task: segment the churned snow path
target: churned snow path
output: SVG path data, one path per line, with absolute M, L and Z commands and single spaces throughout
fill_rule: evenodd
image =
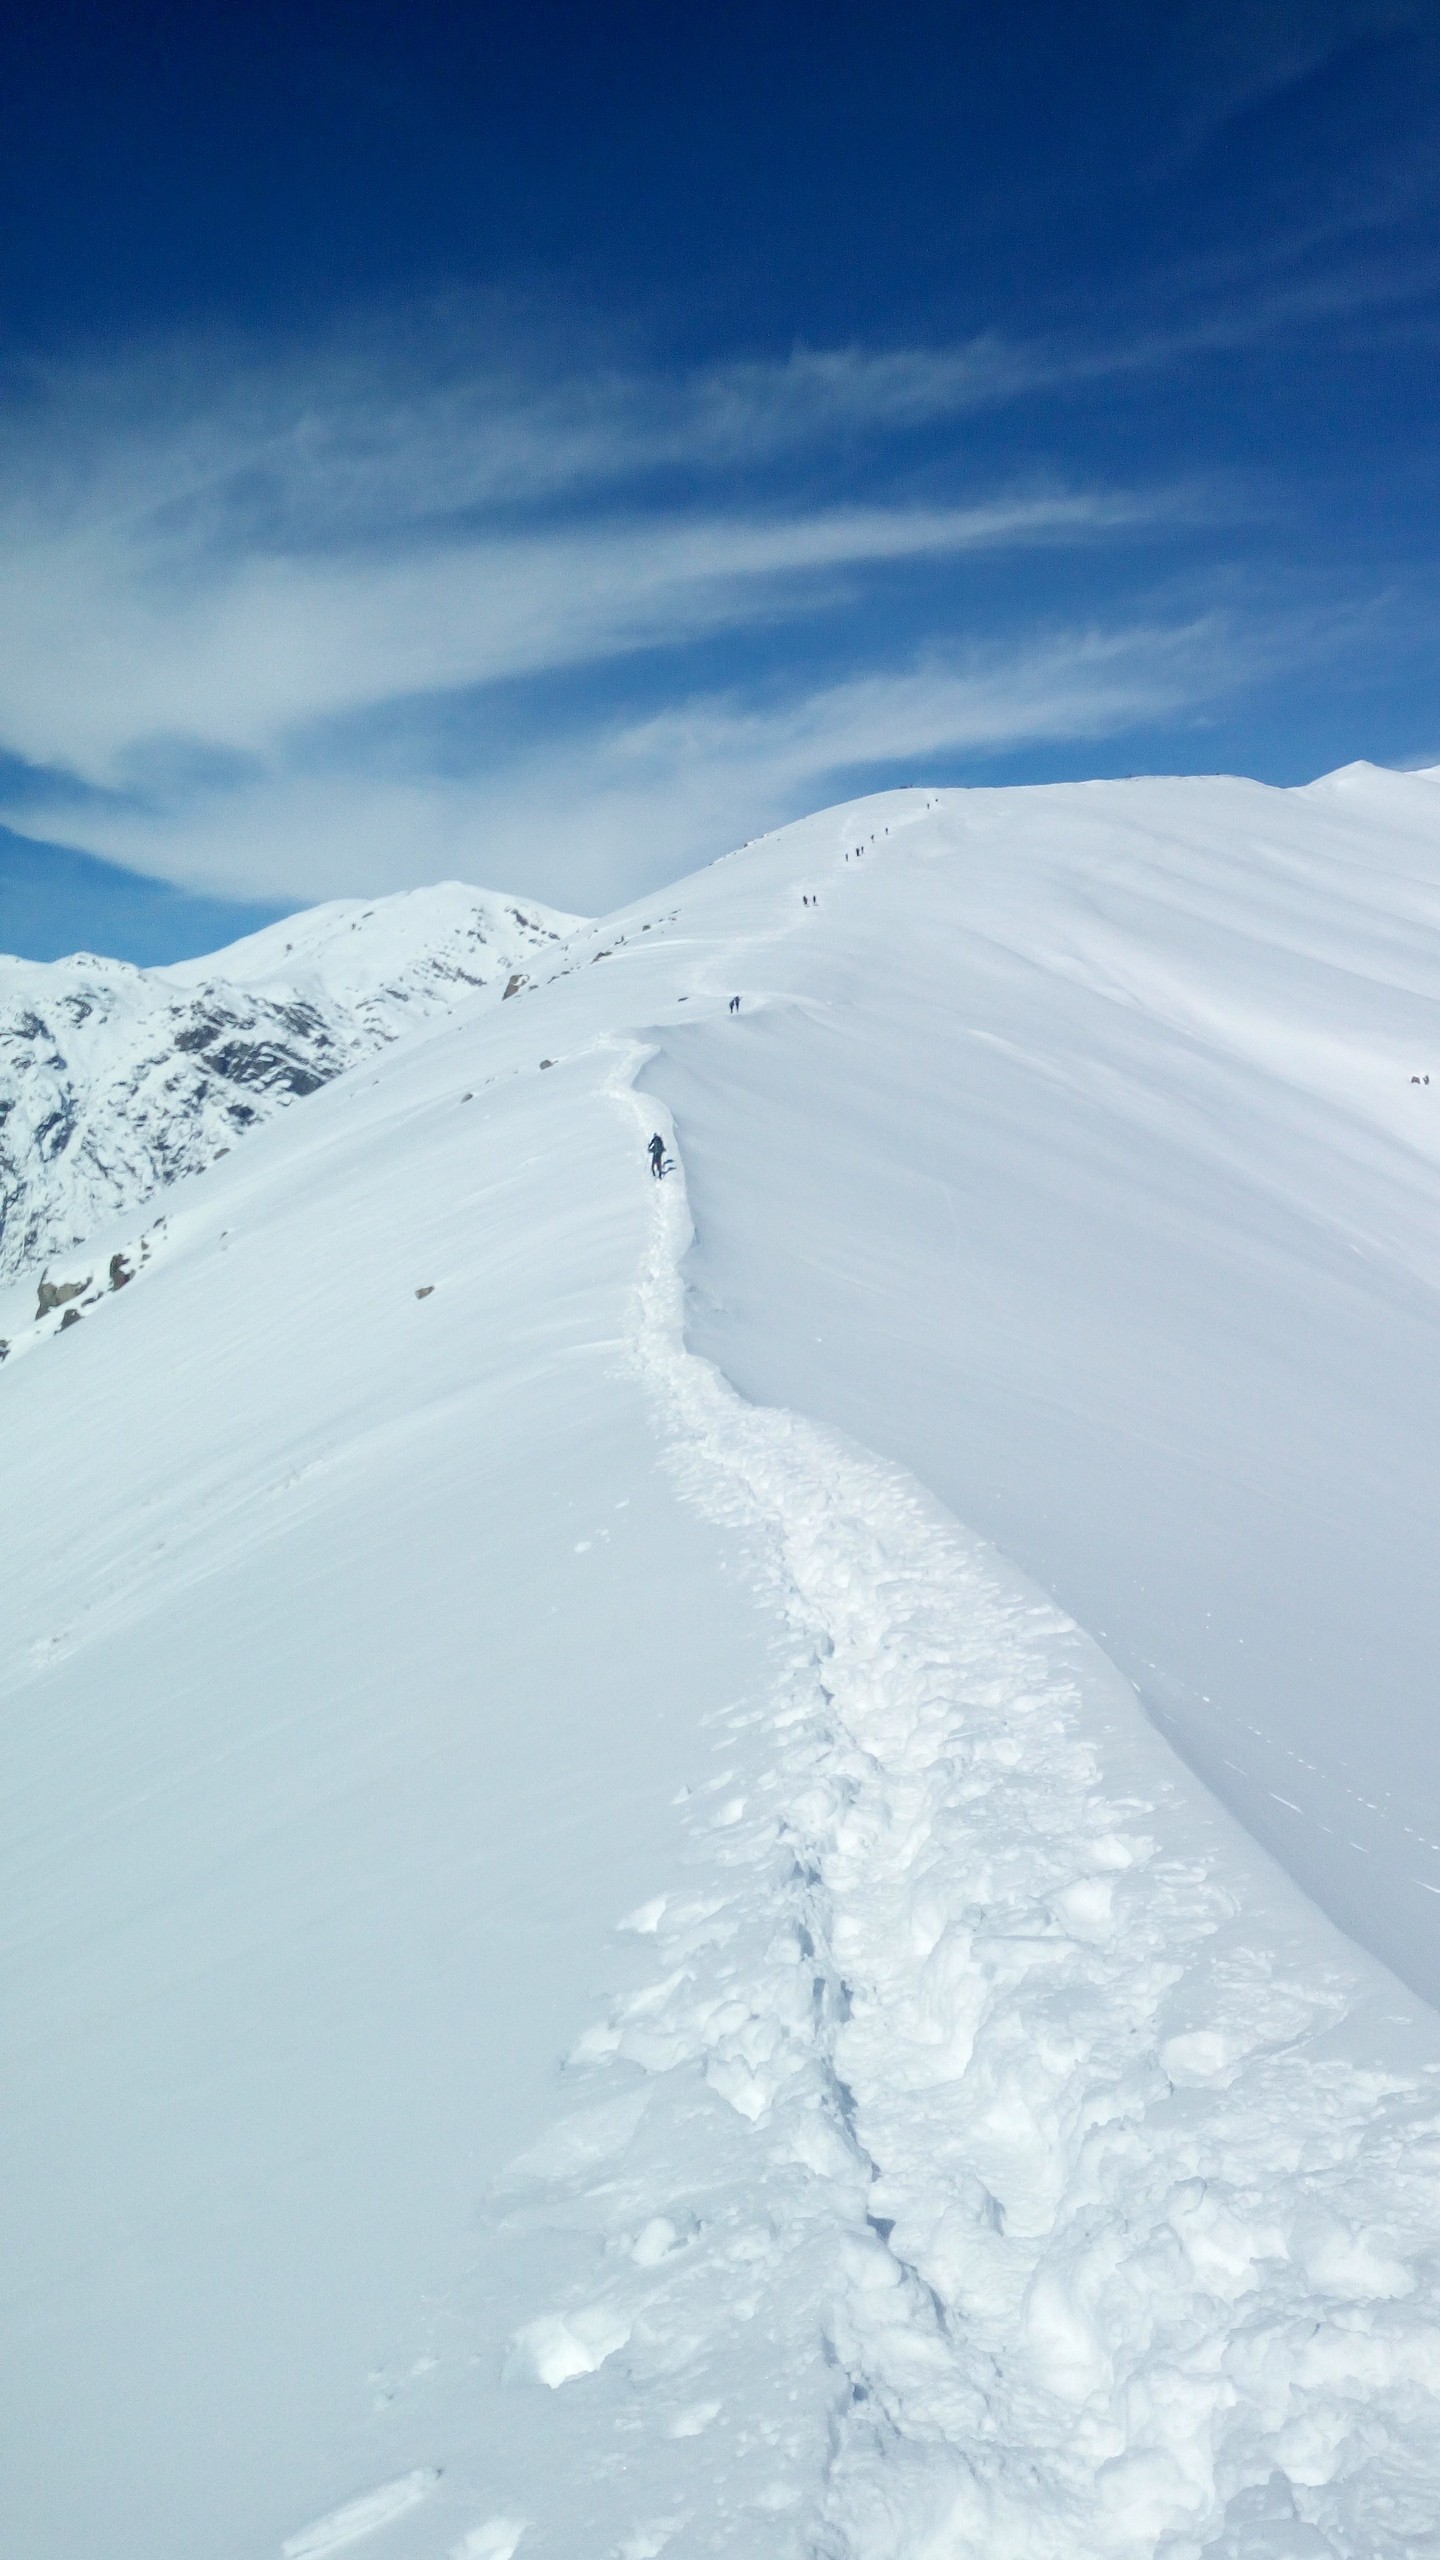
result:
M 749 1408 L 684 1342 L 680 1262 L 690 1231 L 678 1166 L 657 1193 L 654 1250 L 639 1293 L 635 1350 L 686 1497 L 749 1540 L 756 1573 L 785 1616 L 790 1645 L 769 1713 L 736 1713 L 733 1763 L 693 1807 L 699 1871 L 630 1917 L 655 1946 L 655 1976 L 586 2035 L 571 2067 L 583 2103 L 552 2155 L 522 2166 L 507 2198 L 519 2228 L 558 2214 L 604 2234 L 607 2275 L 521 2325 L 510 2346 L 509 2378 L 559 2388 L 614 2361 L 613 2450 L 588 2455 L 629 2526 L 607 2542 L 603 2490 L 588 2542 L 538 2532 L 537 2550 L 806 2552 L 837 2560 L 1132 2560 L 1440 2552 L 1435 2490 L 1440 2429 L 1440 2052 L 1394 1984 L 1327 1929 L 1173 1762 L 1095 1646 L 900 1471 L 782 1411 Z M 752 2211 L 712 2210 L 726 2140 Z M 613 1085 L 644 1136 L 630 1053 Z

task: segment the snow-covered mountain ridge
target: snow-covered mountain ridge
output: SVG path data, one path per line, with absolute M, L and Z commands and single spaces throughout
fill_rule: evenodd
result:
M 418 1024 L 547 961 L 579 918 L 450 883 L 377 901 L 337 901 L 282 922 L 202 960 L 148 971 L 83 953 L 50 965 L 0 957 L 0 1278 L 27 1272 L 216 1158 L 267 1117 Z
M 1227 778 L 885 795 L 826 811 L 570 937 L 532 984 L 388 1046 L 62 1266 L 92 1288 L 36 1317 L 33 1280 L 0 1289 L 6 1477 L 18 1490 L 0 1557 L 0 2039 L 12 2069 L 0 2180 L 0 2541 L 32 2560 L 717 2560 L 1440 2560 L 1440 1575 L 1440 787 L 1362 768 L 1292 792 Z

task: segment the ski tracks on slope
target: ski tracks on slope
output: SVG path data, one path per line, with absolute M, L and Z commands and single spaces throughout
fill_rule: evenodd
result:
M 1076 1629 L 894 1468 L 783 1412 L 752 1409 L 684 1345 L 679 1261 L 691 1234 L 680 1179 L 656 1187 L 654 1252 L 641 1289 L 635 1353 L 684 1494 L 742 1536 L 786 1627 L 774 1700 L 733 1717 L 733 1766 L 691 1801 L 697 1889 L 647 1905 L 628 1925 L 655 1942 L 655 1976 L 585 2037 L 573 2067 L 592 2105 L 512 2186 L 512 2227 L 556 2215 L 602 2235 L 604 2279 L 512 2341 L 512 2372 L 556 2386 L 613 2358 L 615 2450 L 596 2467 L 651 2508 L 610 2546 L 633 2560 L 667 2549 L 808 2554 L 826 2560 L 1196 2560 L 1440 2554 L 1440 2117 L 1435 2080 L 1365 2061 L 1376 1979 L 1296 1914 L 1267 1912 L 1225 1826 L 1173 1780 L 1128 1691 Z M 629 1054 L 613 1088 L 641 1122 Z M 664 2483 L 644 2443 L 684 2449 Z

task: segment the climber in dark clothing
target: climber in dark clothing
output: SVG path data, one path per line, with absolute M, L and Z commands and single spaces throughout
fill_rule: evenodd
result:
M 663 1177 L 665 1148 L 664 1139 L 656 1132 L 650 1141 L 648 1150 L 653 1176 L 658 1179 Z

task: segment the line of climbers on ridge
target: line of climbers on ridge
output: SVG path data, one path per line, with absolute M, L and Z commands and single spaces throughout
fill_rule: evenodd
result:
M 665 1141 L 659 1132 L 652 1134 L 647 1150 L 653 1178 L 662 1179 L 670 1166 L 670 1160 L 666 1158 Z M 819 907 L 818 892 L 802 892 L 802 903 L 807 907 Z M 737 1015 L 741 1008 L 741 996 L 733 994 L 728 1003 L 728 1011 L 731 1016 Z M 857 845 L 853 850 L 853 858 L 859 860 L 864 848 Z M 852 849 L 847 849 L 845 859 L 848 863 L 852 858 Z M 869 841 L 873 846 L 876 838 L 872 835 Z M 888 826 L 884 832 L 888 835 Z

